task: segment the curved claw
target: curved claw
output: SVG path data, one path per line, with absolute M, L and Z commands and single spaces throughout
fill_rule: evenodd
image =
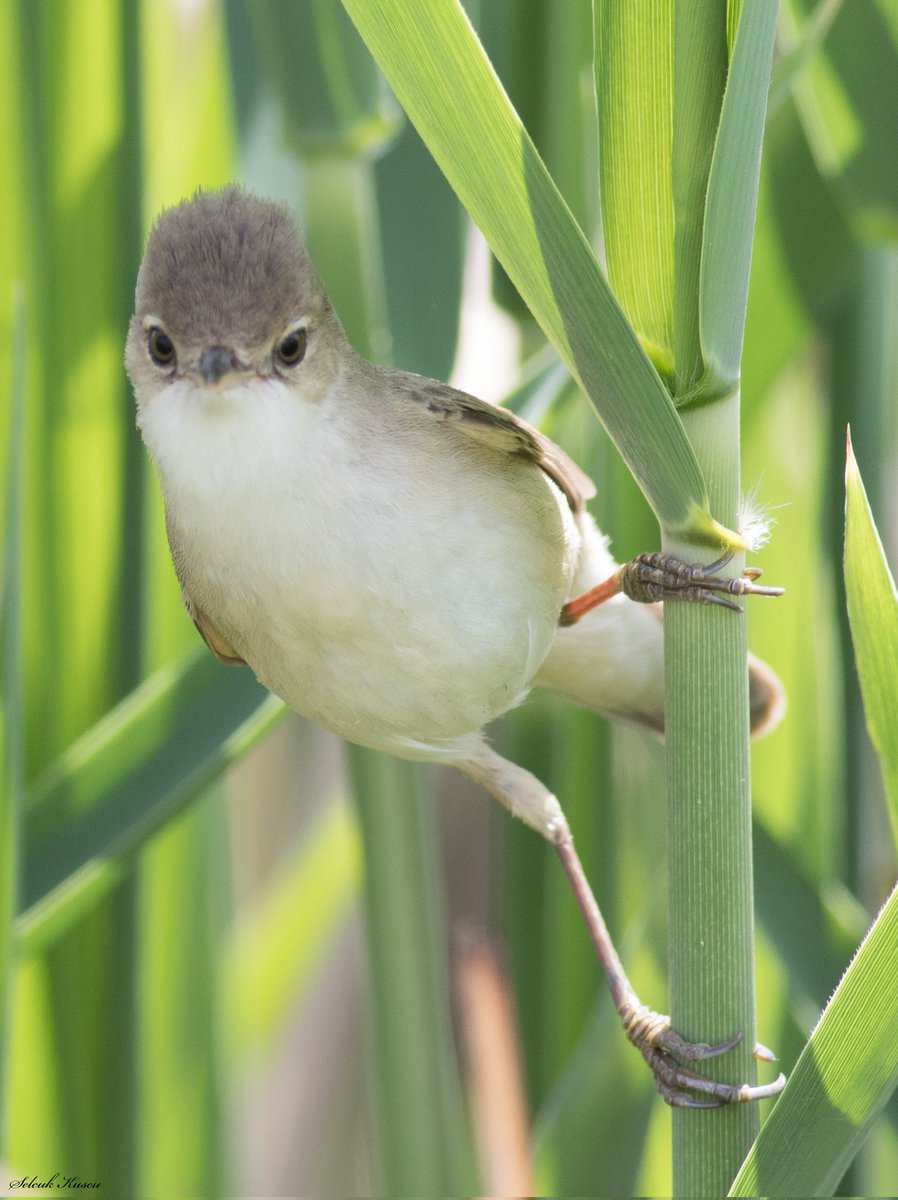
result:
M 696 565 L 696 569 L 707 575 L 714 575 L 728 565 L 733 558 L 735 553 L 734 550 L 727 550 L 720 557 L 711 563 L 704 566 Z
M 700 1061 L 720 1055 L 729 1051 L 741 1042 L 743 1035 L 739 1032 L 723 1043 L 714 1044 L 690 1042 L 681 1037 L 678 1033 L 669 1027 L 658 1035 L 655 1045 L 667 1053 L 682 1061 L 691 1062 Z
M 768 1062 L 772 1063 L 777 1061 L 777 1057 L 771 1049 L 756 1041 L 753 1051 L 754 1058 L 760 1061 Z

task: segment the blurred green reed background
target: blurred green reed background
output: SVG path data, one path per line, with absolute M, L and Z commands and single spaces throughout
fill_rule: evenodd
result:
M 354 752 L 283 710 L 249 675 L 211 660 L 182 609 L 167 552 L 159 495 L 138 437 L 121 354 L 144 237 L 159 207 L 232 179 L 293 206 L 347 329 L 371 357 L 448 379 L 463 330 L 462 386 L 492 386 L 478 368 L 511 340 L 510 403 L 563 444 L 600 484 L 593 508 L 621 560 L 658 545 L 657 526 L 638 490 L 504 275 L 494 271 L 489 319 L 477 250 L 460 206 L 393 98 L 341 7 L 332 0 L 10 0 L 0 7 L 0 110 L 7 149 L 0 179 L 0 387 L 4 449 L 2 820 L 0 947 L 3 967 L 2 1154 L 8 1179 L 78 1176 L 115 1195 L 448 1193 L 669 1193 L 669 1117 L 642 1063 L 622 1038 L 577 913 L 549 848 L 456 775 Z M 898 560 L 895 477 L 898 382 L 898 21 L 893 3 L 784 2 L 766 128 L 743 364 L 743 479 L 777 523 L 760 563 L 786 599 L 749 607 L 749 643 L 783 678 L 790 706 L 782 726 L 753 749 L 759 1037 L 777 1050 L 786 1073 L 895 876 L 895 848 L 859 699 L 841 579 L 845 426 L 847 422 L 888 558 Z M 499 748 L 543 778 L 562 799 L 600 902 L 642 998 L 665 1006 L 666 896 L 663 747 L 540 695 L 493 731 Z M 591 12 L 588 0 L 465 0 L 496 69 L 574 214 L 600 248 Z M 890 1105 L 841 1185 L 843 1194 L 888 1193 L 898 1179 L 898 1110 Z M 522 1105 L 534 1139 L 533 1176 L 520 1152 Z M 489 1037 L 496 1062 L 484 1078 L 476 1037 Z M 353 806 L 356 785 L 380 803 Z

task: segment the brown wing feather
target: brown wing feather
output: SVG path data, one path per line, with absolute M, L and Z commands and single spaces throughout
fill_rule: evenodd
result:
M 179 582 L 182 601 L 188 613 L 209 649 L 221 661 L 229 665 L 245 665 L 245 660 L 238 654 L 205 614 L 196 604 L 189 593 L 185 584 L 185 560 L 187 556 L 183 548 L 185 543 L 166 506 L 165 517 L 166 529 L 172 560 Z
M 217 632 L 214 628 L 205 618 L 195 614 L 193 618 L 195 625 L 209 648 L 220 661 L 228 665 L 245 665 L 245 661 L 233 649 Z
M 182 599 L 189 614 L 200 634 L 208 647 L 219 660 L 228 665 L 245 665 L 245 660 L 233 649 L 229 643 L 219 632 L 204 613 L 198 609 L 182 586 L 181 591 Z
M 411 400 L 419 404 L 436 419 L 452 423 L 458 430 L 477 442 L 497 451 L 526 457 L 543 470 L 564 493 L 573 511 L 578 512 L 596 492 L 594 483 L 555 443 L 512 412 L 424 377 L 396 372 L 396 383 L 406 384 L 401 389 Z

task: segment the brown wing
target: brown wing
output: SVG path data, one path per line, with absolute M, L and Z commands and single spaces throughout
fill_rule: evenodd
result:
M 228 665 L 245 665 L 245 661 L 237 653 L 215 627 L 208 618 L 193 602 L 182 586 L 181 590 L 182 600 L 198 631 L 208 647 L 219 660 Z
M 245 662 L 192 599 L 185 584 L 185 561 L 187 557 L 183 547 L 185 543 L 166 505 L 165 516 L 166 530 L 172 561 L 180 586 L 181 597 L 187 611 L 207 646 L 219 660 L 229 665 L 244 665 Z
M 436 419 L 452 423 L 458 430 L 474 440 L 499 452 L 518 455 L 529 459 L 542 469 L 564 493 L 573 511 L 578 512 L 583 508 L 585 501 L 595 495 L 596 489 L 590 478 L 552 441 L 509 410 L 493 405 L 430 379 L 397 371 L 395 382 L 409 399 L 420 405 Z
M 215 629 L 204 616 L 194 612 L 193 619 L 198 630 L 209 648 L 219 660 L 228 665 L 245 665 L 245 661 L 233 649 L 229 644 Z

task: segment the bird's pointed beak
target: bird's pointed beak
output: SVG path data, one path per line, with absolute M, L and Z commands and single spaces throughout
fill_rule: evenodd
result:
M 199 372 L 205 384 L 218 384 L 226 375 L 242 370 L 242 364 L 234 351 L 224 346 L 213 346 L 203 351 L 199 364 Z

